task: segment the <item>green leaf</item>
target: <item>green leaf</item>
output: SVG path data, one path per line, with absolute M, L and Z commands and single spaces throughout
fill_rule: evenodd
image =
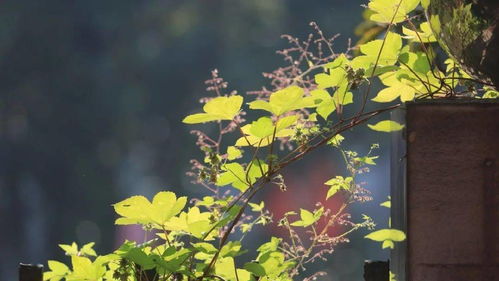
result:
M 389 196 L 389 200 L 386 201 L 381 203 L 380 206 L 386 207 L 387 208 L 391 208 L 391 201 Z
M 261 117 L 256 121 L 246 125 L 241 128 L 244 136 L 237 140 L 235 146 L 250 146 L 261 147 L 269 145 L 273 140 L 275 130 L 275 138 L 290 137 L 294 132 L 294 130 L 288 128 L 296 123 L 298 116 L 296 115 L 291 115 L 289 116 L 283 117 L 278 120 L 275 126 L 273 124 L 270 118 L 266 117 Z
M 192 245 L 196 250 L 204 253 L 213 254 L 217 252 L 219 250 L 211 244 L 210 243 L 202 242 L 201 242 L 199 243 L 192 244 Z
M 153 268 L 155 264 L 151 257 L 146 254 L 143 249 L 137 248 L 132 248 L 131 250 L 126 253 L 125 257 L 137 264 L 139 265 L 145 270 Z
M 420 29 L 422 30 L 417 31 L 409 29 L 403 26 L 402 30 L 405 36 L 404 38 L 412 40 L 421 43 L 430 43 L 435 42 L 437 41 L 435 36 L 434 35 L 428 22 L 424 22 L 420 24 Z
M 407 238 L 404 232 L 396 229 L 383 229 L 381 230 L 375 231 L 365 236 L 365 238 L 380 242 L 387 240 L 389 240 L 397 242 L 403 241 Z
M 290 86 L 288 87 L 273 93 L 271 95 L 268 102 L 261 100 L 259 100 L 249 103 L 251 109 L 259 109 L 267 111 L 277 116 L 279 116 L 290 111 L 314 106 L 312 100 L 308 99 L 303 96 L 304 92 L 303 89 L 297 86 Z
M 346 92 L 346 89 L 339 88 L 335 93 L 332 98 L 332 100 L 336 107 L 337 107 L 340 105 L 345 105 L 352 104 L 353 102 L 353 93 L 351 92 Z
M 182 212 L 178 217 L 172 217 L 169 221 L 165 223 L 165 228 L 169 230 L 176 231 L 182 231 L 190 234 L 195 237 L 200 239 L 207 235 L 207 232 L 212 229 L 213 225 L 211 223 L 210 217 L 213 215 L 209 212 L 201 212 L 198 207 L 191 207 L 188 212 Z M 205 240 L 212 240 L 215 235 L 216 235 L 215 231 L 211 231 L 210 235 Z
M 347 79 L 347 73 L 344 66 L 339 66 L 339 67 L 328 69 L 328 73 L 320 73 L 316 75 L 315 76 L 315 81 L 318 85 L 318 89 L 323 89 L 340 86 L 340 82 L 341 83 Z
M 275 251 L 279 248 L 278 247 L 282 240 L 281 238 L 273 237 L 271 237 L 271 240 L 261 245 L 257 250 L 260 254 L 261 255 L 265 254 L 266 253 Z
M 347 105 L 353 103 L 353 95 L 351 92 L 347 92 L 348 86 L 348 81 L 344 80 L 341 84 L 338 85 L 339 87 L 335 92 L 332 98 L 327 91 L 322 89 L 313 90 L 311 93 L 311 96 L 317 106 L 316 111 L 322 118 L 326 120 L 330 114 L 336 110 L 339 106 L 343 105 Z
M 485 92 L 486 91 L 482 97 L 482 98 L 493 99 L 499 98 L 499 91 L 497 91 L 492 88 L 488 87 L 484 87 Z
M 389 249 L 394 249 L 394 245 L 395 246 L 393 241 L 389 240 L 384 240 L 386 241 L 383 241 L 382 245 L 382 249 L 391 248 Z
M 414 99 L 415 95 L 415 89 L 405 84 L 406 83 L 396 82 L 392 86 L 385 88 L 379 92 L 377 96 L 371 100 L 382 103 L 390 102 L 394 100 L 399 97 L 403 103 L 404 102 L 409 101 Z
M 248 251 L 246 250 L 241 250 L 242 246 L 240 241 L 231 241 L 224 245 L 220 251 L 220 257 L 235 257 L 243 254 Z
M 252 211 L 255 212 L 261 212 L 263 210 L 264 206 L 264 201 L 261 201 L 260 204 L 250 203 L 249 204 L 251 208 Z
M 349 190 L 353 181 L 353 177 L 347 177 L 345 178 L 341 176 L 335 176 L 337 177 L 331 179 L 326 182 L 325 181 L 325 185 L 329 185 L 331 186 L 328 191 L 326 196 L 326 200 L 328 199 L 335 194 L 340 190 Z
M 345 139 L 342 135 L 338 134 L 337 134 L 328 141 L 328 144 L 333 146 L 334 147 L 338 147 L 340 146 L 342 141 Z
M 251 273 L 256 276 L 261 277 L 266 275 L 265 268 L 259 264 L 255 262 L 249 262 L 244 265 L 244 269 L 245 269 Z
M 278 120 L 276 124 L 276 133 L 281 131 L 293 125 L 297 122 L 298 118 L 298 116 L 296 115 L 288 115 L 290 116 L 283 117 Z
M 231 184 L 231 185 L 240 190 L 243 191 L 248 187 L 248 183 L 246 181 L 246 173 L 244 167 L 238 163 L 235 162 L 231 163 L 227 163 L 222 166 L 222 168 L 225 172 L 221 173 L 218 177 L 216 183 L 217 186 L 223 186 Z
M 385 121 L 381 121 L 374 125 L 368 124 L 368 127 L 373 130 L 375 131 L 386 132 L 398 131 L 403 129 L 404 127 L 404 125 L 402 125 L 394 121 L 388 120 L 383 120 Z
M 364 164 L 371 165 L 375 165 L 377 164 L 373 161 L 379 157 L 380 156 L 365 156 L 363 157 L 358 157 L 354 158 L 354 160 Z
M 234 160 L 241 157 L 243 152 L 234 146 L 229 146 L 227 149 L 227 159 L 230 160 Z
M 389 281 L 397 281 L 396 276 L 395 274 L 390 271 L 389 274 Z M 427 2 L 431 1 L 430 0 L 426 0 L 426 1 Z M 425 0 L 421 0 L 424 2 Z
M 71 256 L 72 266 L 74 271 L 65 278 L 68 280 L 98 280 L 104 275 L 105 271 L 105 267 L 100 263 L 97 258 L 92 264 L 92 261 L 86 257 L 76 256 Z
M 185 206 L 187 199 L 186 197 L 180 197 L 177 199 L 176 195 L 172 192 L 163 191 L 156 194 L 151 203 L 144 196 L 133 196 L 113 205 L 116 212 L 117 213 L 122 216 L 116 220 L 116 224 L 121 225 L 138 224 L 147 225 L 151 224 L 154 228 L 162 229 L 162 226 L 171 218 L 179 213 Z
M 83 246 L 82 247 L 80 251 L 83 255 L 90 256 L 97 256 L 96 252 L 93 250 L 94 242 L 89 242 L 91 243 L 88 243 Z
M 231 280 L 248 281 L 252 280 L 250 272 L 244 269 L 240 269 L 236 268 L 233 257 L 227 257 L 225 258 L 219 258 L 215 265 L 215 274 L 224 278 L 224 280 Z M 237 271 L 237 277 L 235 276 Z
M 79 255 L 78 247 L 76 243 L 74 241 L 71 245 L 63 244 L 59 244 L 59 247 L 64 250 L 66 255 L 71 256 L 75 255 Z
M 313 213 L 309 211 L 304 209 L 300 209 L 300 216 L 301 220 L 297 221 L 294 222 L 289 225 L 294 226 L 296 226 L 307 227 L 313 224 L 319 220 L 323 212 L 323 208 L 319 208 L 321 209 L 317 210 Z
M 268 117 L 261 117 L 256 121 L 251 124 L 250 133 L 254 136 L 260 138 L 264 138 L 273 134 L 274 130 L 274 128 L 272 120 Z
M 427 79 L 426 77 L 427 73 L 431 71 L 431 66 L 430 66 L 428 58 L 426 54 L 422 52 L 415 53 L 408 50 L 401 53 L 400 57 L 400 61 L 407 65 L 411 69 L 409 69 L 404 65 L 400 66 L 407 71 L 405 71 L 405 74 L 417 81 L 417 77 L 409 70 L 411 70 L 419 74 L 422 79 Z M 388 83 L 384 85 L 389 85 Z M 398 72 L 393 72 L 396 73 Z
M 331 113 L 336 109 L 333 101 L 331 97 L 327 91 L 322 89 L 316 89 L 311 92 L 311 95 L 317 104 L 316 112 L 324 119 L 326 120 Z
M 398 23 L 404 21 L 406 17 L 406 15 L 416 8 L 420 2 L 420 0 L 371 0 L 367 7 L 373 12 L 370 18 L 373 22 L 374 21 L 381 23 Z
M 234 95 L 235 96 L 223 97 L 217 97 L 211 100 L 204 105 L 203 109 L 206 113 L 199 113 L 188 116 L 184 118 L 183 122 L 189 124 L 206 123 L 204 122 L 223 120 L 232 120 L 240 111 L 243 100 L 242 96 Z
M 383 44 L 383 40 L 375 40 L 364 44 L 360 46 L 360 50 L 363 55 L 357 57 L 352 60 L 351 65 L 355 70 L 361 68 L 366 69 L 370 69 L 376 62 L 378 60 L 378 67 L 388 66 L 392 66 L 397 62 L 400 51 L 402 47 L 402 40 L 401 36 L 397 34 L 389 31 L 386 35 L 384 46 Z
M 58 281 L 60 280 L 70 273 L 70 271 L 68 267 L 64 264 L 60 262 L 53 260 L 49 260 L 48 263 L 49 271 L 43 273 L 43 280 Z

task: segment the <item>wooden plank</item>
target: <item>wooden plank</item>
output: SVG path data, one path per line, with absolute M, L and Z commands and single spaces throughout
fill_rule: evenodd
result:
M 498 163 L 499 159 L 499 102 L 464 102 L 454 103 L 448 102 L 414 103 L 407 104 L 407 243 L 407 276 L 409 281 L 437 281 L 482 280 L 499 281 L 499 189 L 497 185 L 499 181 Z

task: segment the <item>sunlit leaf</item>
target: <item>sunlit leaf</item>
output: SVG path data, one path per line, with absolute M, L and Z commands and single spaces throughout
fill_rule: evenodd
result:
M 385 39 L 385 44 L 381 39 L 372 41 L 364 44 L 360 46 L 360 50 L 363 55 L 357 57 L 352 60 L 351 65 L 354 69 L 362 68 L 365 69 L 369 69 L 378 61 L 378 66 L 392 66 L 397 62 L 400 51 L 402 47 L 402 40 L 401 36 L 397 34 L 392 32 L 388 32 Z
M 296 226 L 307 227 L 313 224 L 318 220 L 319 220 L 323 212 L 323 208 L 319 208 L 321 209 L 314 211 L 314 213 L 304 209 L 300 209 L 300 220 L 294 222 L 289 225 Z
M 401 22 L 405 20 L 407 14 L 414 10 L 420 2 L 420 0 L 371 0 L 368 5 L 368 8 L 374 12 L 371 16 L 370 19 L 377 22 L 384 23 L 397 23 Z
M 234 160 L 241 157 L 242 155 L 242 151 L 234 146 L 229 146 L 227 149 L 227 159 L 230 160 Z
M 189 124 L 203 123 L 211 121 L 224 120 L 232 120 L 240 111 L 243 100 L 242 96 L 234 95 L 235 96 L 223 97 L 217 97 L 211 100 L 204 105 L 203 110 L 206 112 L 190 115 L 184 118 L 183 122 Z
M 285 113 L 290 111 L 314 106 L 312 100 L 305 98 L 303 89 L 297 86 L 290 86 L 288 87 L 273 93 L 271 95 L 268 102 L 267 101 L 259 100 L 249 103 L 251 109 L 259 109 L 267 111 L 277 116 L 279 116 Z
M 296 123 L 298 116 L 296 115 L 291 115 L 279 118 L 275 126 L 269 117 L 261 117 L 256 121 L 246 125 L 241 128 L 244 135 L 245 136 L 241 137 L 236 141 L 235 146 L 248 146 L 261 147 L 269 145 L 273 141 L 274 137 L 277 138 L 288 137 L 294 134 L 294 130 L 288 128 Z
M 165 224 L 166 229 L 170 230 L 179 231 L 183 231 L 188 233 L 197 238 L 202 238 L 206 235 L 208 231 L 212 229 L 212 224 L 210 221 L 210 217 L 213 215 L 209 212 L 201 212 L 198 207 L 191 207 L 188 212 L 182 212 L 179 216 L 173 217 L 167 222 Z M 207 237 L 206 240 L 211 240 L 215 234 L 213 233 L 216 231 L 212 231 L 210 236 Z
M 428 22 L 422 22 L 420 26 L 420 30 L 417 30 L 419 31 L 409 29 L 403 26 L 402 30 L 405 36 L 404 38 L 416 41 L 416 42 L 425 43 L 429 43 L 436 42 L 436 39 L 430 26 Z
M 349 190 L 353 181 L 353 177 L 347 177 L 345 178 L 341 176 L 336 176 L 336 177 L 329 180 L 325 182 L 325 185 L 329 185 L 330 187 L 325 198 L 328 199 L 339 191 L 342 190 Z
M 71 256 L 75 255 L 79 255 L 79 252 L 77 244 L 74 241 L 71 245 L 61 244 L 59 244 L 59 247 L 64 250 L 66 255 Z
M 252 123 L 251 124 L 250 131 L 251 135 L 252 135 L 259 138 L 264 138 L 273 134 L 274 130 L 274 126 L 272 120 L 268 117 L 261 117 L 256 121 Z
M 380 242 L 387 240 L 389 240 L 397 242 L 403 241 L 407 238 L 404 232 L 396 229 L 383 229 L 381 230 L 375 231 L 365 236 L 365 238 Z
M 389 200 L 386 201 L 381 203 L 380 206 L 386 207 L 387 208 L 391 208 L 391 201 Z
M 179 197 L 178 200 L 174 193 L 169 191 L 164 191 L 156 194 L 151 202 L 142 196 L 133 196 L 113 205 L 115 210 L 121 217 L 117 219 L 115 223 L 123 225 L 134 224 L 151 225 L 157 228 L 161 229 L 165 222 L 166 222 L 172 217 L 178 214 L 185 206 L 187 199 L 186 197 Z
M 393 241 L 391 240 L 387 240 L 383 241 L 382 245 L 382 249 L 391 248 L 389 249 L 394 249 L 395 245 Z
M 262 177 L 262 170 L 265 174 L 268 169 L 268 165 L 264 163 L 259 162 L 255 159 L 246 169 L 240 164 L 235 162 L 231 163 L 227 163 L 222 166 L 224 172 L 220 174 L 217 180 L 216 184 L 219 186 L 231 185 L 235 188 L 241 190 L 239 191 L 244 191 L 248 188 L 250 184 L 254 183 L 258 178 Z
M 402 125 L 394 121 L 390 120 L 383 120 L 385 121 L 381 121 L 374 125 L 368 124 L 368 127 L 373 130 L 375 131 L 386 132 L 398 131 L 403 129 L 404 127 L 404 125 Z
M 342 141 L 345 139 L 342 135 L 338 134 L 335 135 L 335 136 L 331 138 L 328 142 L 328 144 L 334 146 L 334 147 L 338 147 L 340 146 Z
M 60 262 L 53 260 L 49 260 L 48 262 L 48 266 L 50 270 L 43 273 L 43 280 L 58 281 L 65 277 L 66 275 L 70 273 L 70 269 L 64 264 Z
M 252 211 L 255 212 L 261 212 L 263 209 L 265 205 L 263 201 L 261 201 L 260 204 L 253 203 L 249 203 L 250 206 Z

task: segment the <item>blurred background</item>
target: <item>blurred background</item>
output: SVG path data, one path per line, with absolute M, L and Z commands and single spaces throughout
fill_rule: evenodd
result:
M 356 41 L 353 31 L 362 18 L 364 0 L 255 0 L 245 1 L 223 0 L 166 0 L 130 1 L 116 0 L 56 1 L 20 1 L 6 0 L 0 6 L 0 280 L 17 280 L 17 263 L 45 263 L 49 258 L 67 261 L 57 244 L 96 242 L 96 249 L 100 254 L 111 251 L 124 240 L 123 231 L 113 225 L 115 215 L 111 205 L 131 195 L 140 194 L 150 197 L 159 190 L 173 190 L 180 194 L 198 197 L 207 193 L 200 187 L 192 185 L 185 175 L 189 168 L 189 159 L 202 156 L 194 145 L 195 139 L 180 119 L 201 107 L 197 102 L 205 93 L 204 81 L 210 77 L 210 70 L 217 68 L 232 88 L 242 93 L 260 88 L 268 82 L 260 74 L 284 64 L 274 51 L 287 46 L 280 34 L 290 34 L 304 38 L 312 30 L 308 23 L 315 20 L 328 35 L 342 34 L 336 41 L 336 51 L 344 50 L 350 37 Z M 284 206 L 288 209 L 311 208 L 317 198 L 315 189 L 325 189 L 322 183 L 333 176 L 343 172 L 343 164 L 335 152 L 328 150 L 323 153 L 313 153 L 309 159 L 291 167 L 288 192 L 269 192 L 265 199 L 267 205 Z M 379 163 L 365 179 L 375 199 L 351 211 L 356 219 L 364 212 L 372 215 L 380 227 L 387 227 L 388 209 L 379 207 L 379 203 L 385 201 L 389 191 L 388 138 L 359 129 L 349 134 L 348 148 L 365 152 L 373 142 L 380 143 L 382 147 Z M 387 259 L 388 251 L 382 251 L 380 245 L 362 238 L 366 231 L 351 236 L 351 243 L 342 246 L 323 264 L 329 275 L 321 280 L 361 280 L 363 259 Z M 256 239 L 269 239 L 269 229 L 260 228 Z

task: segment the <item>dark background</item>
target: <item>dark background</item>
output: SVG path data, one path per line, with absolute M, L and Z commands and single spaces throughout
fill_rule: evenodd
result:
M 200 156 L 188 127 L 181 123 L 182 118 L 200 107 L 197 100 L 205 94 L 203 81 L 208 78 L 211 69 L 217 68 L 230 85 L 241 93 L 259 88 L 266 83 L 260 74 L 284 64 L 274 51 L 287 45 L 280 34 L 292 34 L 303 38 L 312 31 L 308 22 L 315 21 L 329 34 L 342 33 L 336 44 L 338 51 L 344 50 L 348 38 L 354 38 L 353 29 L 361 20 L 362 4 L 367 1 L 331 0 L 262 0 L 240 1 L 229 0 L 137 1 L 114 0 L 58 1 L 11 1 L 0 3 L 0 280 L 16 280 L 17 262 L 46 263 L 47 259 L 65 259 L 57 244 L 95 241 L 99 253 L 111 251 L 123 238 L 113 225 L 115 215 L 110 205 L 134 194 L 150 196 L 160 190 L 168 189 L 193 196 L 202 196 L 206 191 L 191 184 L 184 174 L 189 168 L 189 159 Z M 300 190 L 283 195 L 267 196 L 267 205 L 283 203 L 292 210 L 303 206 L 283 201 L 310 196 L 312 188 L 323 188 L 322 182 L 342 171 L 334 153 L 315 154 L 310 159 L 292 167 L 295 185 L 307 185 Z M 380 245 L 364 239 L 365 231 L 352 237 L 352 242 L 338 250 L 325 265 L 330 274 L 322 280 L 361 280 L 362 260 L 386 258 L 388 252 L 380 250 Z M 376 199 L 352 212 L 372 214 L 382 227 L 386 225 L 388 210 L 378 206 L 388 195 L 388 156 L 384 151 L 378 165 L 366 179 Z M 372 142 L 380 142 L 386 148 L 387 140 L 360 130 L 350 138 L 349 148 L 366 151 Z M 262 239 L 269 239 L 265 229 L 260 229 Z M 325 166 L 332 169 L 322 174 Z

